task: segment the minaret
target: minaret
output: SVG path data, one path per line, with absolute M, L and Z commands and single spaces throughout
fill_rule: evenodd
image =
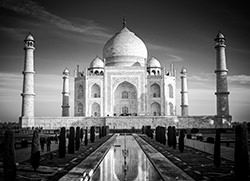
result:
M 229 114 L 229 107 L 228 96 L 229 94 L 227 80 L 227 76 L 228 70 L 226 66 L 226 61 L 225 48 L 226 48 L 224 35 L 223 34 L 219 32 L 215 39 L 216 45 L 215 47 L 216 51 L 216 71 L 215 69 L 216 77 L 216 90 L 215 94 L 217 97 L 217 114 L 216 127 L 222 127 L 222 126 L 225 122 L 230 123 L 231 119 L 231 117 Z
M 181 108 L 181 116 L 188 116 L 188 94 L 187 79 L 187 70 L 184 68 L 183 67 L 180 73 L 181 73 L 180 79 L 181 78 L 181 105 L 180 104 Z
M 34 73 L 35 75 L 34 66 L 34 52 L 35 48 L 34 45 L 35 41 L 30 32 L 26 37 L 24 41 L 25 58 L 24 63 L 23 79 L 23 91 L 21 95 L 22 97 L 22 110 L 21 117 L 26 118 L 34 117 L 34 99 L 35 95 L 34 90 Z
M 64 77 L 63 75 L 63 85 L 62 100 L 62 116 L 66 116 L 65 117 L 69 116 L 69 107 L 70 109 L 69 102 L 69 93 L 70 95 L 69 86 L 69 77 L 70 73 L 68 69 L 66 68 L 63 73 Z

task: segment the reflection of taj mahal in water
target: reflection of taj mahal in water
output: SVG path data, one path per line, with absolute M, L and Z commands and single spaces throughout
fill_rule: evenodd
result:
M 34 89 L 34 38 L 30 33 L 25 40 L 25 59 L 23 93 L 22 114 L 20 121 L 23 127 L 42 127 L 46 129 L 56 129 L 62 127 L 78 126 L 107 125 L 113 128 L 141 128 L 142 125 L 150 125 L 154 127 L 158 125 L 164 126 L 173 125 L 180 127 L 215 127 L 230 124 L 230 118 L 228 106 L 227 74 L 225 54 L 225 38 L 220 32 L 215 39 L 216 43 L 217 67 L 216 73 L 217 77 L 217 116 L 188 116 L 188 109 L 187 71 L 183 68 L 181 72 L 181 116 L 176 116 L 176 71 L 171 63 L 169 70 L 161 66 L 160 61 L 153 57 L 148 59 L 148 53 L 144 42 L 126 27 L 126 23 L 124 20 L 122 30 L 108 40 L 103 49 L 103 58 L 96 57 L 84 71 L 80 71 L 78 66 L 75 72 L 74 93 L 74 117 L 69 117 L 69 70 L 65 69 L 63 73 L 63 80 L 62 117 L 34 117 L 34 97 L 35 99 Z

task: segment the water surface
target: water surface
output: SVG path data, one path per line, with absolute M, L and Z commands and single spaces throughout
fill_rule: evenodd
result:
M 117 137 L 117 138 L 114 144 L 109 151 L 95 172 L 92 178 L 92 181 L 127 181 L 156 181 L 161 180 L 161 178 L 148 159 L 132 135 L 121 135 Z

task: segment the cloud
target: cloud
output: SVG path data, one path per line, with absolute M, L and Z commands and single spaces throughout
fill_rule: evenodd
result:
M 206 82 L 214 81 L 215 79 L 215 74 L 209 73 L 198 73 L 200 74 L 196 74 L 194 75 L 188 76 L 188 80 L 191 81 Z
M 237 83 L 250 85 L 250 76 L 248 75 L 235 75 L 231 76 L 228 76 L 228 81 L 232 83 Z
M 147 47 L 152 50 L 154 50 L 162 52 L 162 54 L 164 57 L 166 59 L 171 62 L 180 62 L 185 60 L 181 57 L 176 54 L 178 54 L 178 50 L 176 50 L 176 49 L 164 46 L 150 43 L 147 43 Z
M 68 20 L 51 13 L 45 10 L 44 7 L 40 6 L 37 2 L 29 0 L 18 0 L 20 1 L 12 0 L 4 0 L 0 2 L 0 6 L 7 9 L 14 11 L 21 14 L 27 15 L 34 18 L 41 20 L 54 25 L 63 30 L 69 31 L 71 32 L 82 33 L 88 35 L 100 37 L 104 37 L 106 38 L 111 36 L 107 33 L 105 28 L 100 26 L 93 21 L 89 20 L 86 20 L 80 24 L 76 24 Z
M 4 91 L 3 90 L 7 93 L 5 94 L 8 94 L 10 90 L 11 92 L 15 91 L 14 92 L 18 91 L 22 91 L 18 88 L 20 88 L 22 81 L 22 76 L 21 74 L 13 73 L 8 73 L 0 72 L 0 91 Z
M 188 77 L 188 80 L 191 81 L 204 82 L 215 81 L 216 79 L 216 75 L 212 73 L 202 73 L 198 74 L 195 74 Z M 250 85 L 250 76 L 248 75 L 232 75 L 227 77 L 229 85 L 231 83 L 233 83 L 245 85 Z
M 23 37 L 27 34 L 28 30 L 26 29 L 18 28 L 4 27 L 0 26 L 0 32 L 4 33 L 11 34 L 11 35 L 17 37 L 14 39 L 23 39 Z
M 35 74 L 35 89 L 36 97 L 38 97 L 41 101 L 47 100 L 51 100 L 53 96 L 57 97 L 57 98 L 61 99 L 62 85 L 62 76 L 60 75 L 46 74 Z M 10 73 L 0 72 L 0 92 L 1 94 L 0 99 L 6 99 L 4 100 L 20 97 L 20 93 L 22 92 L 23 74 L 14 73 Z M 73 79 L 71 76 L 70 81 L 70 90 L 73 96 Z M 43 98 L 44 99 L 40 99 L 39 97 Z M 47 99 L 44 98 L 47 97 Z

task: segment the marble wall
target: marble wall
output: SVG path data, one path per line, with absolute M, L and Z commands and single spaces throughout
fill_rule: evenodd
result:
M 77 127 L 78 126 L 82 127 L 99 126 L 108 125 L 112 129 L 130 129 L 133 127 L 136 129 L 141 129 L 143 125 L 150 125 L 153 129 L 157 126 L 162 126 L 166 127 L 171 126 L 175 126 L 178 128 L 215 128 L 216 124 L 216 120 L 215 116 L 189 116 L 187 117 L 169 116 L 118 116 L 116 117 L 44 117 L 24 118 L 20 118 L 20 122 L 23 127 L 43 127 L 43 129 L 58 129 L 61 127 L 66 127 L 67 129 L 71 126 Z M 222 127 L 230 127 L 230 125 L 226 123 Z

